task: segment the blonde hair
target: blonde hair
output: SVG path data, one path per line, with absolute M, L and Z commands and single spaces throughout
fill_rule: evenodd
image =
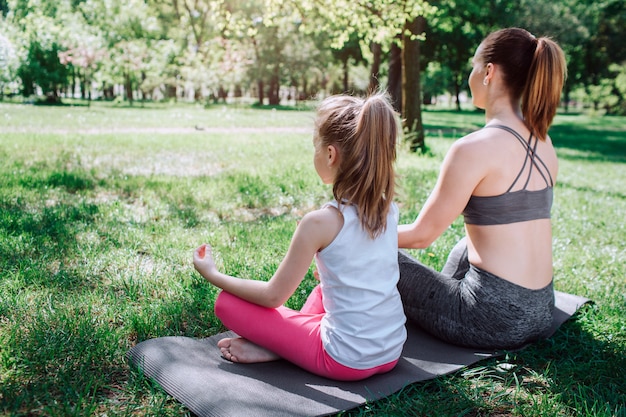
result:
M 513 97 L 521 98 L 523 117 L 529 128 L 538 139 L 545 140 L 549 128 L 553 120 L 560 102 L 562 88 L 567 75 L 566 61 L 563 51 L 556 42 L 546 37 L 536 38 L 526 30 L 518 28 L 509 28 L 496 31 L 487 36 L 482 43 L 482 52 L 480 58 L 483 63 L 491 63 L 500 65 L 503 70 L 505 83 Z
M 326 98 L 318 107 L 315 125 L 315 146 L 335 146 L 339 153 L 339 165 L 333 185 L 333 196 L 339 204 L 355 206 L 362 226 L 373 239 L 385 230 L 387 216 L 393 199 L 396 179 L 394 165 L 396 157 L 396 143 L 399 132 L 399 125 L 396 114 L 386 93 L 376 93 L 364 99 L 346 95 L 337 95 Z

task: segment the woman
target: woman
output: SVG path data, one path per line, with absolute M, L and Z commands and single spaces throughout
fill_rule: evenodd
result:
M 536 38 L 524 29 L 510 28 L 494 32 L 485 38 L 476 51 L 469 83 L 474 105 L 485 110 L 486 126 L 464 137 L 453 144 L 445 157 L 437 183 L 415 221 L 398 227 L 399 248 L 426 248 L 449 227 L 460 214 L 464 215 L 466 235 L 453 249 L 441 273 L 425 267 L 402 251 L 399 256 L 401 277 L 398 285 L 407 317 L 438 337 L 452 343 L 477 348 L 515 348 L 543 336 L 551 326 L 554 297 L 552 282 L 552 243 L 550 211 L 557 172 L 557 156 L 547 132 L 557 110 L 566 73 L 566 62 L 561 48 L 549 38 Z

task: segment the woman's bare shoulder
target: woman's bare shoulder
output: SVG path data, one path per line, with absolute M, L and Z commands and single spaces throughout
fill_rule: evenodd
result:
M 455 141 L 450 148 L 447 154 L 447 159 L 460 159 L 468 158 L 473 159 L 477 156 L 486 154 L 485 152 L 493 151 L 494 136 L 482 129 L 468 134 Z
M 470 147 L 477 147 L 484 146 L 499 138 L 502 132 L 497 129 L 488 129 L 484 128 L 472 132 L 464 136 L 456 142 L 460 144 L 460 145 Z

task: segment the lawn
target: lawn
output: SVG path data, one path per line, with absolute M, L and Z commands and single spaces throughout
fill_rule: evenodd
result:
M 319 182 L 312 164 L 312 111 L 263 110 L 232 106 L 154 105 L 132 108 L 93 103 L 91 107 L 40 107 L 0 103 L 0 416 L 187 416 L 190 411 L 128 366 L 124 353 L 135 344 L 148 338 L 175 335 L 203 338 L 224 330 L 211 311 L 216 291 L 194 271 L 191 261 L 193 248 L 206 241 L 215 247 L 218 262 L 229 273 L 256 279 L 269 279 L 285 252 L 298 218 L 329 199 L 330 189 Z M 626 416 L 626 246 L 626 118 L 559 114 L 551 132 L 561 163 L 553 210 L 556 289 L 593 299 L 551 338 L 530 347 L 427 382 L 411 385 L 392 397 L 343 413 L 347 416 L 587 416 Z M 427 154 L 417 155 L 400 148 L 398 164 L 400 190 L 397 197 L 403 221 L 412 221 L 434 183 L 443 156 L 454 139 L 482 125 L 483 115 L 473 112 L 426 111 Z M 412 252 L 424 262 L 440 269 L 453 243 L 464 233 L 460 218 L 430 248 Z M 287 305 L 298 309 L 315 282 L 311 271 Z

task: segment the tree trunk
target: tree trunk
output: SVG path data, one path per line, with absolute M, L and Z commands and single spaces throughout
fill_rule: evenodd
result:
M 455 89 L 456 107 L 457 111 L 461 111 L 460 96 L 462 79 L 461 81 L 462 76 L 459 73 L 455 78 Z
M 79 82 L 80 86 L 81 98 L 82 100 L 86 99 L 86 92 L 85 73 L 84 75 L 85 69 L 83 69 L 83 71 L 79 73 Z
M 348 90 L 349 79 L 348 68 L 348 64 L 349 58 L 345 58 L 343 62 L 343 93 L 347 93 L 349 89 Z
M 144 83 L 147 77 L 145 71 L 141 71 L 141 84 L 140 88 L 141 92 L 141 97 L 142 103 L 146 101 L 146 93 L 144 87 Z
M 410 22 L 407 22 L 405 27 L 406 31 L 403 40 L 403 53 L 402 57 L 403 69 L 403 95 L 403 106 L 404 127 L 406 138 L 409 140 L 411 151 L 421 151 L 425 150 L 424 131 L 423 122 L 421 116 L 421 97 L 420 74 L 420 40 L 416 39 L 411 39 L 413 35 L 420 35 L 425 29 L 426 20 L 423 16 L 419 16 Z
M 125 88 L 126 97 L 130 104 L 134 103 L 133 102 L 133 97 L 132 82 L 131 78 L 130 73 L 126 72 L 124 76 L 125 80 L 124 86 Z
M 259 101 L 259 105 L 262 106 L 264 102 L 264 83 L 262 79 L 258 79 L 257 81 L 257 85 Z
M 393 42 L 390 49 L 388 84 L 388 88 L 387 89 L 391 97 L 392 105 L 397 112 L 402 112 L 402 50 L 396 42 Z
M 301 91 L 297 98 L 299 100 L 306 100 L 309 95 L 308 92 L 308 81 L 307 79 L 303 74 L 302 79 L 302 86 Z
M 269 105 L 273 105 L 276 106 L 280 104 L 280 87 L 279 66 L 275 64 L 273 71 L 270 81 L 269 91 L 268 94 L 268 99 Z
M 165 85 L 165 90 L 164 94 L 167 99 L 174 99 L 175 103 L 177 100 L 177 90 L 176 85 L 168 84 Z
M 86 80 L 86 84 L 88 101 L 88 108 L 90 108 L 92 99 L 92 93 L 91 82 L 90 78 L 91 74 L 87 68 L 85 70 L 86 75 L 85 76 Z
M 76 69 L 72 66 L 71 65 L 70 78 L 70 91 L 71 97 L 69 98 L 74 98 L 76 86 Z
M 373 56 L 372 64 L 370 72 L 370 80 L 368 90 L 369 93 L 374 92 L 378 90 L 380 85 L 379 76 L 380 68 L 382 53 L 382 46 L 378 43 L 371 43 L 371 49 Z

